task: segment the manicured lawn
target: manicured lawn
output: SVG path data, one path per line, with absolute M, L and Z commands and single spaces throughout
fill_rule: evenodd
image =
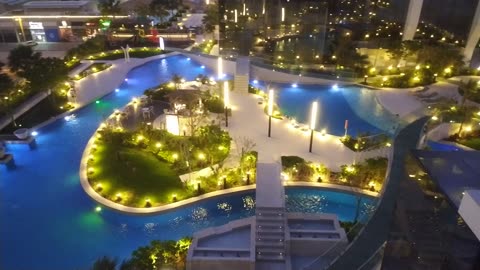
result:
M 93 154 L 94 158 L 89 163 L 89 168 L 93 168 L 94 172 L 89 174 L 90 182 L 95 189 L 100 182 L 102 188 L 101 192 L 102 196 L 114 201 L 127 205 L 137 207 L 145 207 L 147 197 L 150 201 L 152 206 L 162 205 L 173 201 L 172 195 L 176 194 L 178 200 L 191 196 L 193 191 L 188 191 L 183 185 L 179 177 L 169 164 L 157 158 L 153 153 L 137 148 L 129 148 L 115 144 L 102 142 L 98 144 L 98 148 Z M 121 200 L 116 196 L 120 194 Z
M 472 148 L 476 150 L 480 150 L 480 138 L 476 137 L 478 138 L 472 138 L 464 140 L 460 140 L 459 143 L 468 147 Z
M 152 50 L 138 50 L 136 51 L 130 51 L 130 54 L 129 54 L 131 58 L 145 58 L 166 53 L 166 51 Z M 123 51 L 121 51 L 117 53 L 112 53 L 101 56 L 90 58 L 87 59 L 96 60 L 115 60 L 124 58 L 124 54 Z

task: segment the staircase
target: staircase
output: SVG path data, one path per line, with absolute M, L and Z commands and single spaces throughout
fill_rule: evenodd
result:
M 249 79 L 248 75 L 237 75 L 237 73 L 234 77 L 234 90 L 239 93 L 242 93 L 247 94 L 248 92 Z
M 249 58 L 247 57 L 238 57 L 236 62 L 236 66 L 234 78 L 234 89 L 237 93 L 248 94 L 249 77 L 250 71 L 250 65 Z
M 256 223 L 255 227 L 256 231 L 256 241 L 255 245 L 256 249 L 256 261 L 284 262 L 286 258 L 286 247 L 285 243 L 286 229 L 286 221 L 285 208 L 261 207 L 256 207 Z

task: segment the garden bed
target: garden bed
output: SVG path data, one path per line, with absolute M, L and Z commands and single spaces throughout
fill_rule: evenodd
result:
M 129 53 L 130 58 L 145 58 L 149 57 L 164 54 L 169 52 L 166 51 L 162 51 L 158 48 L 144 48 L 140 49 L 136 48 L 132 48 Z M 122 59 L 124 58 L 124 54 L 122 50 L 114 50 L 116 51 L 108 52 L 104 52 L 97 55 L 88 57 L 88 60 L 113 60 Z
M 105 127 L 97 133 L 96 145 L 90 154 L 88 164 L 88 179 L 93 188 L 104 197 L 121 204 L 136 207 L 149 207 L 158 206 L 185 199 L 221 188 L 216 181 L 202 181 L 200 188 L 198 182 L 188 183 L 181 183 L 179 175 L 208 167 L 222 162 L 228 155 L 230 147 L 230 137 L 217 126 L 207 126 L 199 128 L 197 135 L 189 137 L 173 135 L 164 130 L 153 130 L 148 127 L 143 127 L 139 130 L 133 132 L 111 127 Z
M 106 63 L 95 63 L 87 67 L 76 75 L 74 76 L 74 80 L 79 80 L 84 78 L 88 76 L 102 71 L 107 69 L 111 67 L 113 65 Z
M 22 127 L 26 128 L 30 128 L 35 126 L 56 116 L 66 111 L 72 107 L 66 106 L 62 106 L 58 104 L 64 104 L 67 100 L 66 97 L 55 97 L 49 96 L 44 99 L 25 113 L 19 117 L 15 120 L 17 127 L 12 123 L 2 129 L 2 133 L 11 133 L 17 129 Z

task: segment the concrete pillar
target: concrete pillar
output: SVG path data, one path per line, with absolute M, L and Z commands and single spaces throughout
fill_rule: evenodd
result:
M 423 4 L 423 0 L 410 0 L 407 13 L 404 29 L 402 39 L 403 41 L 408 40 L 413 40 L 417 29 L 420 17 Z
M 480 1 L 477 5 L 476 10 L 471 26 L 470 31 L 464 51 L 464 60 L 468 63 L 471 61 L 473 54 L 477 44 L 478 44 L 480 37 Z

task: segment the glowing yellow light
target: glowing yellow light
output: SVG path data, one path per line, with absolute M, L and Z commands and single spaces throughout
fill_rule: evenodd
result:
M 94 171 L 94 169 L 92 168 L 88 168 L 88 173 L 93 173 Z
M 176 160 L 178 159 L 178 154 L 174 153 L 172 156 L 173 159 Z
M 218 150 L 223 150 L 226 148 L 224 146 L 220 145 L 219 147 L 218 145 Z
M 346 167 L 346 171 L 350 173 L 354 173 L 355 171 L 355 167 L 350 165 Z
M 96 189 L 101 189 L 102 188 L 102 184 L 100 183 L 96 185 Z
M 96 212 L 101 212 L 102 208 L 99 206 L 98 205 L 95 209 Z
M 466 132 L 471 132 L 472 130 L 472 126 L 467 126 L 465 129 Z
M 271 116 L 272 116 L 273 110 L 274 91 L 275 90 L 270 89 L 269 91 L 268 106 L 268 115 Z
M 389 79 L 387 77 L 383 77 L 382 80 L 384 82 L 385 82 Z
M 217 71 L 218 75 L 217 73 L 218 78 L 224 77 L 223 76 L 223 61 L 222 57 L 219 57 L 217 61 Z
M 391 147 L 391 143 L 389 142 L 387 142 L 386 145 L 386 147 Z
M 198 155 L 198 159 L 203 160 L 206 158 L 205 155 L 206 154 L 200 153 Z
M 371 73 L 374 73 L 376 70 L 375 66 L 374 68 L 373 66 L 370 70 Z
M 138 141 L 140 141 L 144 139 L 145 138 L 141 135 L 138 135 L 137 138 Z
M 282 7 L 281 12 L 281 21 L 284 22 L 285 20 L 285 9 L 286 8 Z
M 416 75 L 413 79 L 415 80 L 413 81 L 420 81 L 420 78 L 417 76 Z
M 389 70 L 392 70 L 393 68 L 393 66 L 391 65 L 390 66 L 389 65 L 387 69 Z
M 437 121 L 438 119 L 438 117 L 437 116 L 433 116 L 432 119 L 432 120 Z
M 316 120 L 318 108 L 318 102 L 316 101 L 312 103 L 311 111 L 310 122 L 310 129 L 313 130 L 315 129 L 316 125 Z
M 448 74 L 451 73 L 452 69 L 451 71 L 451 68 L 445 68 L 444 72 Z
M 414 68 L 417 70 L 419 70 L 421 66 L 419 65 L 418 65 Z
M 160 143 L 156 143 L 155 146 L 157 148 L 161 148 L 162 146 L 162 144 Z

